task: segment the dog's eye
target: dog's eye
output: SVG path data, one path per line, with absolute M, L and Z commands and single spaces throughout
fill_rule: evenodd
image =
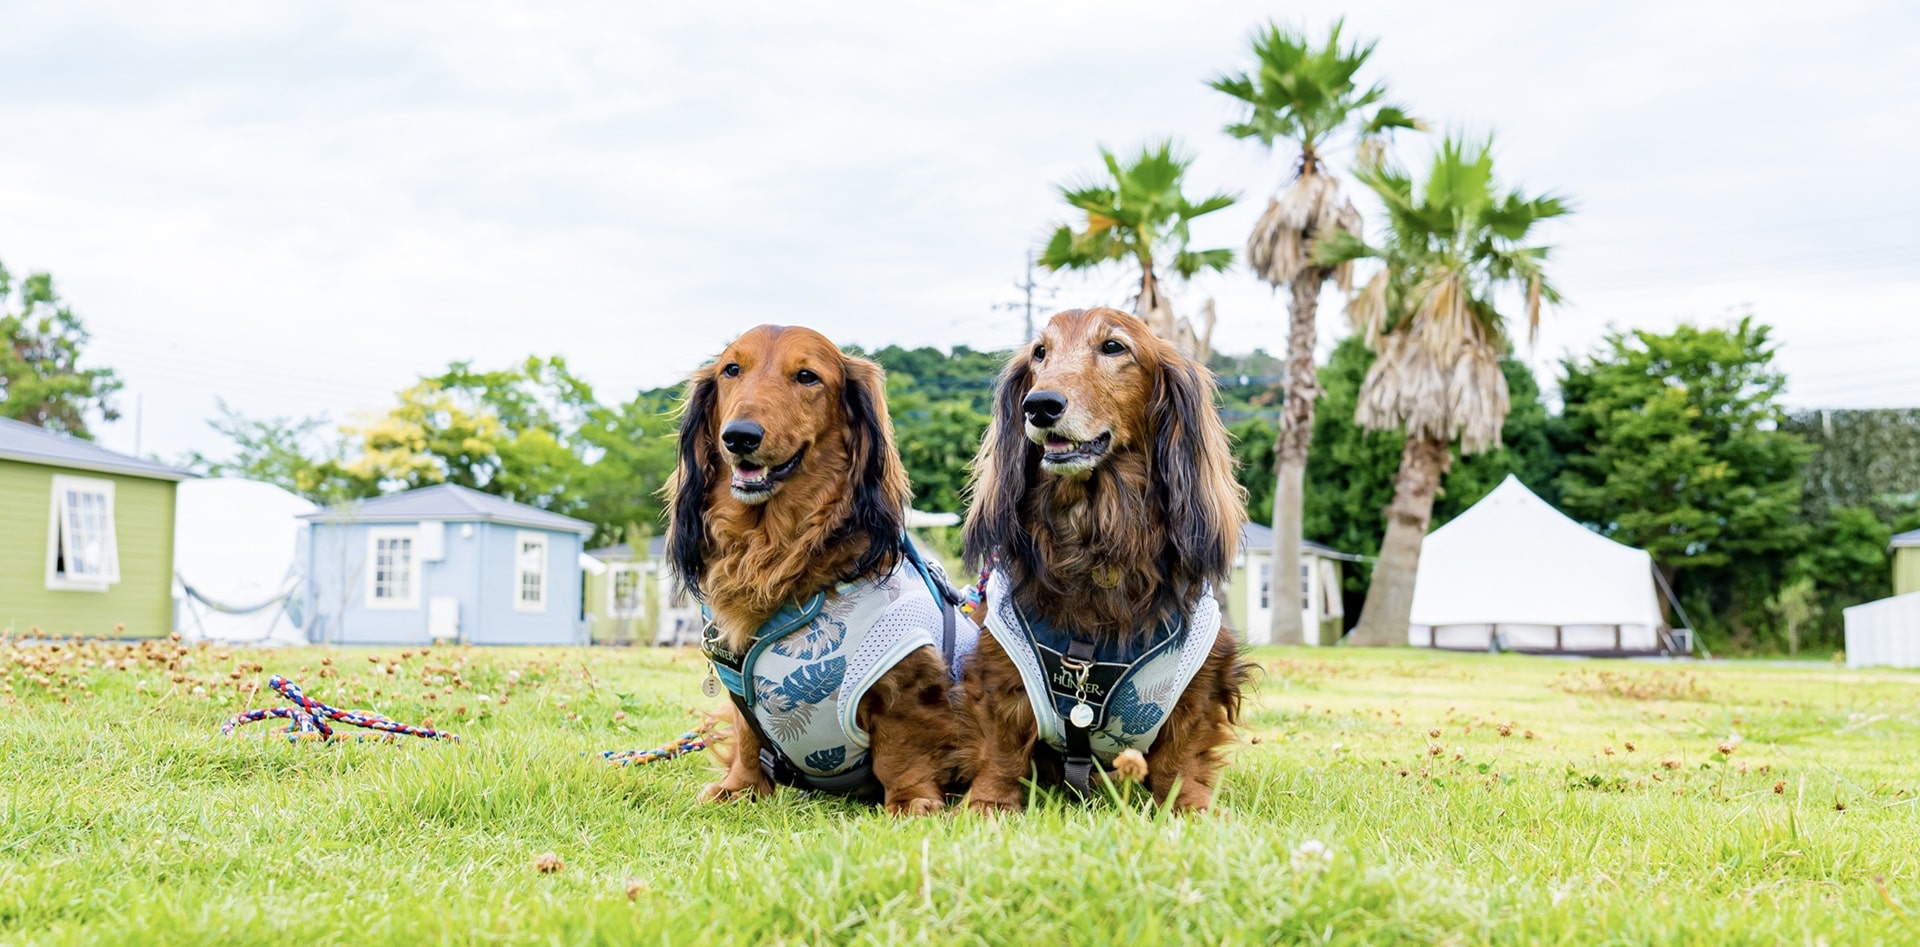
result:
M 819 384 L 820 378 L 814 371 L 807 369 L 800 369 L 794 376 L 794 380 L 800 384 L 809 386 Z
M 1101 353 L 1110 356 L 1124 354 L 1127 350 L 1126 346 L 1117 340 L 1110 339 L 1103 342 L 1100 348 Z
M 740 373 L 741 369 L 737 363 L 729 363 L 720 370 L 722 375 L 729 378 L 737 377 Z
M 1038 361 L 1042 361 L 1046 356 L 1046 347 L 1043 345 L 1038 345 L 1033 349 L 1032 356 L 1033 360 Z

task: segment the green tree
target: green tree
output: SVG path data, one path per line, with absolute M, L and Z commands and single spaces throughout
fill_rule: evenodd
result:
M 587 457 L 569 488 L 575 515 L 597 525 L 596 542 L 606 544 L 621 541 L 631 533 L 646 538 L 662 530 L 663 503 L 661 491 L 677 463 L 677 416 L 681 390 L 677 387 L 643 391 L 623 405 L 591 407 L 576 436 Z
M 1621 542 L 1647 549 L 1707 635 L 1724 639 L 1737 648 L 1756 646 L 1759 632 L 1774 623 L 1763 605 L 1787 578 L 1792 553 L 1808 536 L 1801 514 L 1801 476 L 1809 451 L 1800 437 L 1780 429 L 1786 415 L 1779 403 L 1786 377 L 1774 367 L 1770 329 L 1748 317 L 1728 329 L 1682 325 L 1669 333 L 1642 331 L 1610 333 L 1597 353 L 1563 363 L 1561 443 L 1586 447 L 1559 478 L 1566 510 Z
M 1540 222 L 1568 213 L 1568 204 L 1557 196 L 1531 197 L 1503 188 L 1494 174 L 1490 140 L 1469 144 L 1449 135 L 1434 156 L 1427 178 L 1419 188 L 1409 174 L 1383 161 L 1363 167 L 1355 176 L 1379 196 L 1387 210 L 1389 232 L 1381 245 L 1371 246 L 1353 233 L 1334 234 L 1319 241 L 1315 258 L 1330 266 L 1365 258 L 1379 259 L 1383 266 L 1348 307 L 1377 356 L 1359 390 L 1356 420 L 1366 430 L 1401 429 L 1406 435 L 1378 563 L 1352 641 L 1359 645 L 1405 644 L 1420 551 L 1440 486 L 1453 460 L 1453 444 L 1466 456 L 1499 447 L 1511 396 L 1501 361 L 1510 346 L 1507 319 L 1495 305 L 1495 290 L 1512 284 L 1525 290 L 1528 327 L 1537 327 L 1542 302 L 1559 300 L 1542 267 L 1549 248 L 1524 243 Z
M 0 416 L 79 437 L 90 438 L 89 415 L 111 422 L 119 417 L 111 398 L 123 385 L 111 369 L 78 367 L 90 335 L 79 318 L 58 296 L 50 273 L 33 273 L 18 281 L 0 264 Z
M 217 401 L 219 415 L 206 423 L 226 438 L 232 449 L 226 459 L 217 459 L 194 450 L 183 465 L 210 477 L 237 477 L 272 484 L 318 503 L 328 504 L 378 495 L 378 484 L 371 480 L 350 476 L 344 469 L 339 440 L 326 438 L 324 417 L 252 419 L 240 413 L 222 400 Z
M 1288 178 L 1257 222 L 1247 244 L 1248 261 L 1257 275 L 1277 289 L 1284 284 L 1291 288 L 1285 393 L 1275 440 L 1277 501 L 1272 509 L 1275 575 L 1298 575 L 1305 473 L 1314 425 L 1314 404 L 1320 393 L 1314 362 L 1318 300 L 1323 284 L 1332 279 L 1343 291 L 1350 288 L 1351 263 L 1328 266 L 1315 259 L 1314 248 L 1322 238 L 1335 233 L 1361 234 L 1362 219 L 1323 162 L 1323 152 L 1340 133 L 1355 134 L 1368 150 L 1393 129 L 1416 127 L 1417 123 L 1400 108 L 1381 103 L 1386 94 L 1383 85 L 1359 86 L 1354 78 L 1372 54 L 1374 43 L 1340 45 L 1341 21 L 1335 21 L 1323 43 L 1315 44 L 1305 33 L 1271 23 L 1251 36 L 1254 69 L 1217 78 L 1209 84 L 1244 106 L 1244 119 L 1225 128 L 1232 138 L 1255 140 L 1271 152 L 1279 142 L 1296 153 Z M 1299 609 L 1272 609 L 1272 642 L 1299 643 L 1305 639 Z
M 1205 361 L 1210 326 L 1204 336 L 1189 321 L 1176 318 L 1159 284 L 1159 267 L 1165 265 L 1185 280 L 1204 270 L 1225 271 L 1232 263 L 1231 249 L 1190 250 L 1190 221 L 1230 206 L 1236 198 L 1223 192 L 1194 203 L 1182 191 L 1193 157 L 1178 153 L 1170 139 L 1145 147 L 1132 161 L 1122 164 L 1109 150 L 1100 149 L 1107 178 L 1060 187 L 1061 197 L 1085 218 L 1080 230 L 1065 224 L 1056 229 L 1038 261 L 1053 271 L 1097 268 L 1109 262 L 1131 261 L 1138 266 L 1140 282 L 1134 310 L 1157 336 L 1172 342 L 1189 356 Z
M 353 459 L 343 466 L 349 475 L 378 483 L 383 492 L 449 482 L 570 516 L 582 501 L 568 491 L 584 463 L 572 434 L 596 406 L 589 386 L 569 372 L 563 358 L 530 358 L 514 368 L 479 373 L 466 362 L 453 362 L 445 373 L 425 378 L 401 392 L 396 405 L 342 426 Z

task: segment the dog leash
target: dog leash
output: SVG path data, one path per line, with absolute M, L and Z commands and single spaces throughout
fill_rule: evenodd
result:
M 429 727 L 402 723 L 375 712 L 336 708 L 311 698 L 295 683 L 280 675 L 269 677 L 268 686 L 293 702 L 293 707 L 275 707 L 245 711 L 229 719 L 221 728 L 222 735 L 232 736 L 241 725 L 271 718 L 280 718 L 292 721 L 286 728 L 268 732 L 268 736 L 283 736 L 291 742 L 306 740 L 330 741 L 335 739 L 376 740 L 392 740 L 402 735 L 459 742 L 459 736 Z M 381 732 L 384 736 L 358 735 L 339 736 L 329 721 Z

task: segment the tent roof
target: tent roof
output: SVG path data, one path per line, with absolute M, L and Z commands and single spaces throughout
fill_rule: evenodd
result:
M 87 440 L 46 430 L 39 427 L 10 419 L 0 418 L 0 459 L 11 460 L 44 465 L 173 481 L 187 480 L 196 476 L 189 471 L 109 450 Z
M 1661 624 L 1662 618 L 1656 597 L 1651 558 L 1647 552 L 1606 539 L 1563 515 L 1510 474 L 1497 488 L 1465 512 L 1427 537 L 1421 551 L 1411 616 L 1413 624 L 1430 626 L 1493 623 L 1559 625 L 1592 624 Z
M 304 515 L 302 519 L 314 522 L 366 523 L 436 521 L 481 521 L 589 535 L 594 529 L 591 524 L 453 484 L 440 484 L 338 506 Z
M 1920 528 L 1893 536 L 1890 544 L 1890 548 L 1897 548 L 1920 547 Z

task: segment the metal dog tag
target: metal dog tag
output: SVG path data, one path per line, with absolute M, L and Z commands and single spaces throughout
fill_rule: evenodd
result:
M 708 698 L 716 698 L 721 694 L 722 686 L 714 670 L 710 667 L 709 672 L 703 681 L 701 687 L 702 693 Z
M 1086 729 L 1092 725 L 1094 718 L 1094 710 L 1087 704 L 1083 702 L 1075 705 L 1069 713 L 1069 721 L 1075 728 Z

